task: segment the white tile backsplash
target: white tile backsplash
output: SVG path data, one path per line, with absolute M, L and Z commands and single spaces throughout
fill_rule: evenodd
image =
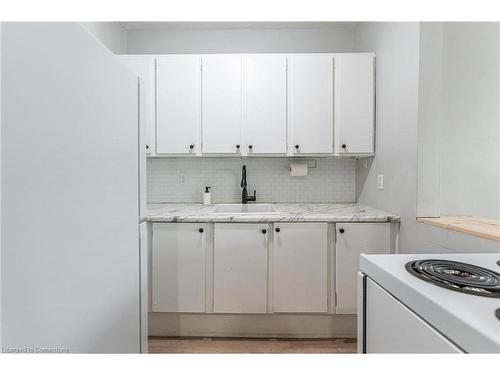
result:
M 204 186 L 212 186 L 212 203 L 219 203 L 225 202 L 234 203 L 241 202 L 241 168 L 243 164 L 247 164 L 247 180 L 249 194 L 253 194 L 253 190 L 257 190 L 257 202 L 355 202 L 355 178 L 356 164 L 354 159 L 316 159 L 316 168 L 309 168 L 307 177 L 290 177 L 288 167 L 290 158 L 253 158 L 247 159 L 225 158 L 157 158 L 148 160 L 147 166 L 148 186 L 148 203 L 161 203 L 202 202 Z M 181 184 L 181 174 L 186 177 L 185 183 Z

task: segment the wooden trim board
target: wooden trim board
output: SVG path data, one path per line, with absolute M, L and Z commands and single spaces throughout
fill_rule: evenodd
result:
M 500 241 L 500 220 L 495 219 L 491 219 L 473 216 L 442 216 L 437 218 L 423 217 L 417 218 L 418 221 L 427 224 L 433 225 L 451 230 L 473 235 L 496 241 Z

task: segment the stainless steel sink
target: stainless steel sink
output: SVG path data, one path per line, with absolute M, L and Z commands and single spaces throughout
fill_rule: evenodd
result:
M 218 204 L 214 213 L 221 214 L 271 214 L 277 212 L 275 208 L 272 204 Z

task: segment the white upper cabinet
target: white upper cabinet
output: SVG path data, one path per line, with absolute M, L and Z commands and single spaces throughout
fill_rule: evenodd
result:
M 374 115 L 375 109 L 374 54 L 368 53 L 361 54 L 336 54 L 335 64 L 335 156 L 373 155 L 374 151 Z
M 189 55 L 158 56 L 156 64 L 157 100 L 157 153 L 162 154 L 201 154 L 201 57 Z
M 246 131 L 246 140 L 244 150 L 248 155 L 257 154 L 286 154 L 286 62 L 286 57 L 282 55 L 249 55 L 244 57 L 244 127 Z
M 142 143 L 148 155 L 153 155 L 155 152 L 155 140 L 156 136 L 155 131 L 155 91 L 154 72 L 155 60 L 153 56 L 133 55 L 118 55 L 119 59 L 135 74 L 140 78 L 140 106 L 139 110 L 140 114 L 141 134 Z
M 203 152 L 211 154 L 239 154 L 244 153 L 242 141 L 242 57 L 237 55 L 211 55 L 202 57 L 202 97 Z
M 333 77 L 334 59 L 332 55 L 296 55 L 288 57 L 288 105 L 289 151 L 290 155 L 314 154 L 331 154 L 333 150 Z
M 341 53 L 337 54 L 268 54 L 164 55 L 156 57 L 156 98 L 155 93 L 155 58 L 150 56 L 121 56 L 124 62 L 141 77 L 141 121 L 144 125 L 148 155 L 171 156 L 208 155 L 245 156 L 257 155 L 264 156 L 328 156 L 363 157 L 374 155 L 375 91 L 375 55 L 371 53 Z

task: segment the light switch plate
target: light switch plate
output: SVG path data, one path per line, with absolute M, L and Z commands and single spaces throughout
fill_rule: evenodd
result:
M 384 188 L 384 175 L 382 174 L 378 174 L 377 177 L 377 189 L 379 190 L 383 190 Z
M 179 174 L 179 184 L 182 185 L 186 185 L 187 183 L 187 175 L 185 174 Z

